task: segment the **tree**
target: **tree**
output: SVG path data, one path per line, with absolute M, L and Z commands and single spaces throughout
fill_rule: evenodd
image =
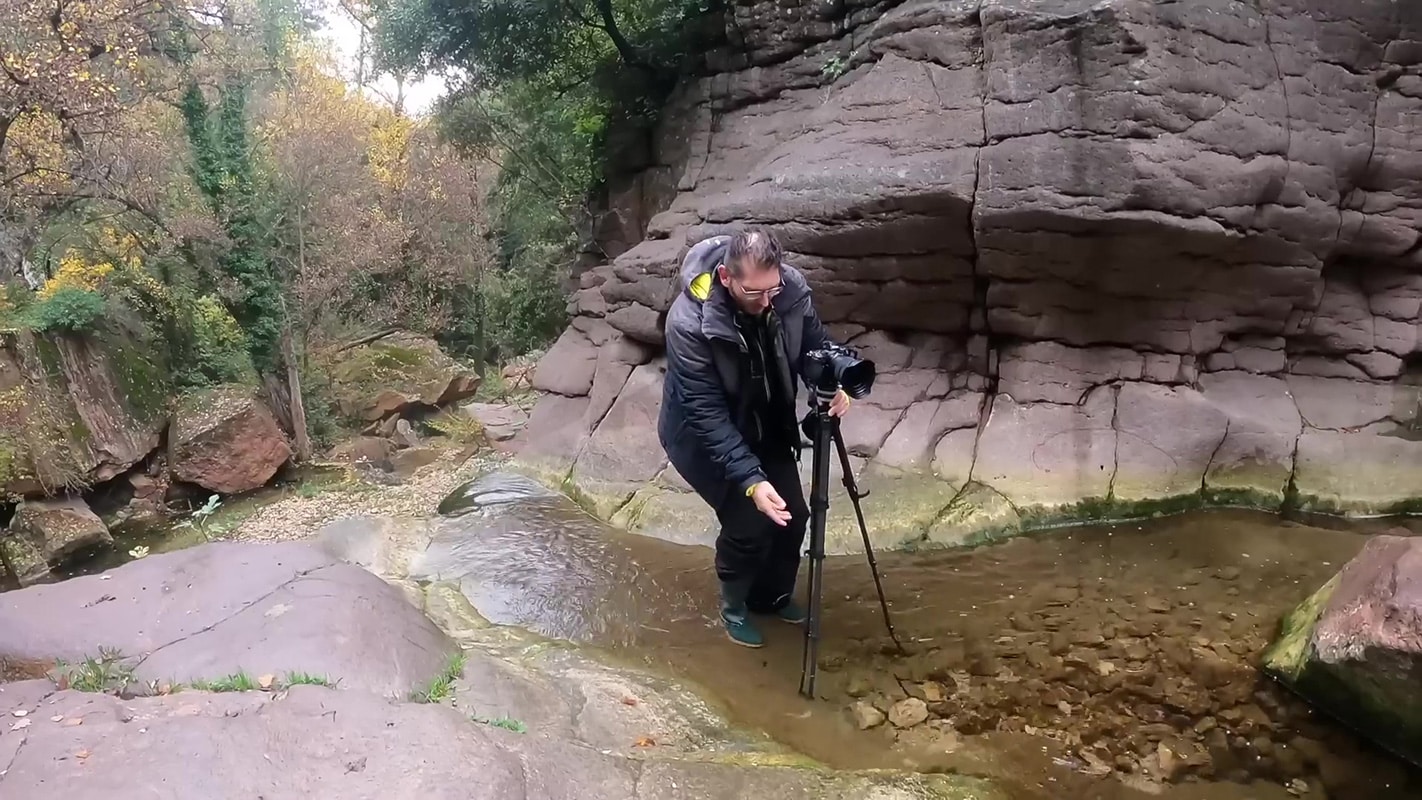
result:
M 10 0 L 0 5 L 0 276 L 21 276 L 36 289 L 42 276 L 28 256 L 48 219 L 84 199 L 110 199 L 141 213 L 143 207 L 115 189 L 111 180 L 115 150 L 111 143 L 118 115 L 145 99 L 145 61 L 175 22 L 166 4 L 152 0 L 86 0 L 82 2 Z

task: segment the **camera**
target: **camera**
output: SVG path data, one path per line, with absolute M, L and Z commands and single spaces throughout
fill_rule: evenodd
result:
M 876 376 L 876 368 L 873 361 L 860 358 L 855 350 L 847 346 L 838 344 L 828 344 L 805 354 L 802 376 L 810 391 L 823 396 L 830 396 L 840 387 L 852 398 L 859 399 L 869 394 Z

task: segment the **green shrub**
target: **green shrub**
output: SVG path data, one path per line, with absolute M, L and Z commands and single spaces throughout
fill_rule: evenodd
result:
M 106 302 L 103 296 L 92 290 L 74 287 L 64 287 L 57 290 L 47 298 L 34 303 L 28 311 L 30 327 L 40 333 L 55 332 L 74 334 L 82 334 L 94 331 L 101 325 L 106 313 Z
M 190 318 L 192 341 L 192 364 L 185 370 L 184 381 L 187 385 L 213 385 L 232 382 L 243 382 L 255 379 L 246 336 L 234 318 L 217 298 L 207 294 L 194 303 Z

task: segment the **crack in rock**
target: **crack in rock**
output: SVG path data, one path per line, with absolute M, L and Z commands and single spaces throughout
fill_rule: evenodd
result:
M 132 665 L 135 670 L 140 669 L 147 660 L 169 647 L 185 642 L 192 638 L 209 632 L 246 611 L 264 602 L 278 592 L 311 574 L 336 566 L 336 564 L 328 564 L 300 571 L 259 597 L 236 609 L 231 613 L 205 627 L 158 646 L 147 652 Z
M 1111 386 L 1113 407 L 1111 422 L 1111 428 L 1114 434 L 1113 439 L 1113 463 L 1112 472 L 1108 484 L 1107 501 L 1114 499 L 1114 487 L 1119 471 L 1119 458 L 1120 442 L 1122 437 L 1118 425 L 1120 385 L 1118 383 Z
M 1203 469 L 1200 484 L 1200 491 L 1201 499 L 1205 500 L 1207 489 L 1207 480 L 1210 470 L 1229 435 L 1231 423 L 1230 417 L 1226 415 L 1225 420 L 1225 429 L 1219 441 L 1214 448 Z

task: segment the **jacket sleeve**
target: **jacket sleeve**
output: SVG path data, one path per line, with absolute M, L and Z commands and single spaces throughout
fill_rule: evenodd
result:
M 801 351 L 798 355 L 801 368 L 803 367 L 805 355 L 809 352 L 834 342 L 820 319 L 811 297 L 807 302 L 803 317 L 803 327 Z
M 687 426 L 715 463 L 723 469 L 727 479 L 745 493 L 751 485 L 767 479 L 759 459 L 752 453 L 732 420 L 725 392 L 719 381 L 719 375 L 712 361 L 710 344 L 706 339 L 672 327 L 667 330 L 667 379 L 676 381 L 680 388 Z

